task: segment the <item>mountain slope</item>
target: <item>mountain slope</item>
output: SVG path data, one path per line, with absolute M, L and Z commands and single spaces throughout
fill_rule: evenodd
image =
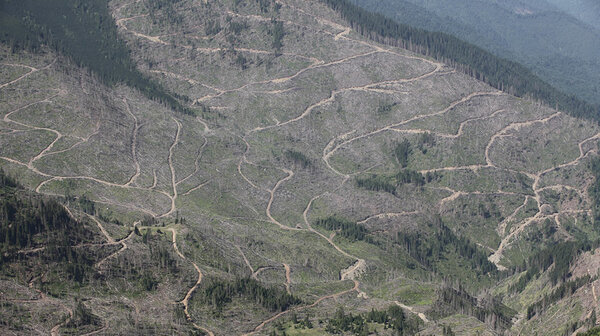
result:
M 600 18 L 597 9 L 593 5 L 560 1 L 527 1 L 456 1 L 451 3 L 443 1 L 421 1 L 417 0 L 389 1 L 357 0 L 353 2 L 369 10 L 376 11 L 400 22 L 428 30 L 446 32 L 484 48 L 503 58 L 514 60 L 525 65 L 544 80 L 563 91 L 577 96 L 592 103 L 598 104 L 599 73 L 597 56 L 600 52 L 600 31 L 591 21 L 598 22 Z
M 597 20 L 600 16 L 600 6 L 597 2 L 590 0 L 579 0 L 568 2 L 564 2 L 556 0 L 547 0 L 548 3 L 550 3 L 568 13 L 577 18 L 583 22 L 594 27 L 600 31 L 600 22 Z
M 568 310 L 551 330 L 535 324 L 542 318 L 527 319 L 527 308 L 546 293 L 530 291 L 533 286 L 555 289 L 544 268 L 520 291 L 510 292 L 504 287 L 522 277 L 518 267 L 545 248 L 584 235 L 597 240 L 589 186 L 595 179 L 587 164 L 597 153 L 600 127 L 530 101 L 509 96 L 432 59 L 370 41 L 350 29 L 339 15 L 318 1 L 181 1 L 176 2 L 112 1 L 110 9 L 140 71 L 171 91 L 191 98 L 189 107 L 206 106 L 210 109 L 197 116 L 180 114 L 122 84 L 110 88 L 60 54 L 44 49 L 39 53 L 2 51 L 0 165 L 30 189 L 42 194 L 67 196 L 66 207 L 97 226 L 95 233 L 111 250 L 97 256 L 76 290 L 50 290 L 54 281 L 32 271 L 38 281 L 4 272 L 1 291 L 13 288 L 33 296 L 36 288 L 81 316 L 94 315 L 85 332 L 246 334 L 342 331 L 359 334 L 367 329 L 384 334 L 403 329 L 434 335 L 450 325 L 457 334 L 492 334 L 497 330 L 535 327 L 558 334 L 592 312 L 582 299 L 573 299 L 581 308 Z M 25 320 L 1 324 L 3 330 L 25 335 L 35 329 L 65 333 L 73 332 L 66 315 L 63 324 Z M 2 300 L 12 316 L 24 310 L 35 316 L 38 302 L 3 296 Z M 491 292 L 506 295 L 504 302 L 484 295 Z M 585 259 L 588 248 L 573 256 Z M 595 289 L 588 281 L 579 290 Z

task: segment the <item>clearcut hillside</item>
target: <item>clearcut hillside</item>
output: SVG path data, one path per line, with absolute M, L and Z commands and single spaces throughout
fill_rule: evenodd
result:
M 511 96 L 429 58 L 368 40 L 350 28 L 336 12 L 317 0 L 114 1 L 108 4 L 120 37 L 126 42 L 135 69 L 176 98 L 187 109 L 177 109 L 125 84 L 107 85 L 93 69 L 77 67 L 73 59 L 44 45 L 34 52 L 3 45 L 0 50 L 0 225 L 0 305 L 2 334 L 67 334 L 350 335 L 439 334 L 475 335 L 561 335 L 589 329 L 596 324 L 598 264 L 597 183 L 599 126 L 532 101 Z
M 513 0 L 502 1 L 486 0 L 464 1 L 434 1 L 412 0 L 392 1 L 352 0 L 352 2 L 369 10 L 378 12 L 399 22 L 431 31 L 448 33 L 481 47 L 503 58 L 519 62 L 545 81 L 564 92 L 596 105 L 600 102 L 598 92 L 600 76 L 597 56 L 600 52 L 600 7 L 596 1 L 582 0 L 533 0 L 529 1 Z

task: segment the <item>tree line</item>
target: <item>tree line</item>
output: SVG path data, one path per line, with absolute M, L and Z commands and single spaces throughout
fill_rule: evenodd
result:
M 377 192 L 381 191 L 396 195 L 396 191 L 397 185 L 387 176 L 372 174 L 365 177 L 357 177 L 355 180 L 357 187 Z
M 368 313 L 356 314 L 348 313 L 346 314 L 343 307 L 339 307 L 336 311 L 333 317 L 328 320 L 325 329 L 326 333 L 339 334 L 351 333 L 355 335 L 361 336 L 370 334 L 368 323 L 376 323 L 383 324 L 385 329 L 389 329 L 398 335 L 413 335 L 417 333 L 422 323 L 420 319 L 407 315 L 398 305 L 393 305 L 384 310 L 376 310 L 372 308 Z
M 514 293 L 522 291 L 532 279 L 536 278 L 544 272 L 549 270 L 548 276 L 553 286 L 560 282 L 564 282 L 570 275 L 570 269 L 577 256 L 584 252 L 590 251 L 600 246 L 600 241 L 591 242 L 587 241 L 566 241 L 552 244 L 538 251 L 529 257 L 523 264 L 518 266 L 513 269 L 514 272 L 521 272 L 527 270 L 519 279 L 517 282 L 509 286 L 509 291 Z
M 542 80 L 532 72 L 520 64 L 496 56 L 481 48 L 445 33 L 428 31 L 401 24 L 380 14 L 370 12 L 354 4 L 349 0 L 320 0 L 339 13 L 347 21 L 355 31 L 378 42 L 404 48 L 431 57 L 448 64 L 460 71 L 477 79 L 481 80 L 498 89 L 520 97 L 528 97 L 541 101 L 550 106 L 564 111 L 576 117 L 580 117 L 600 122 L 600 106 L 592 105 L 573 96 L 563 93 Z
M 29 195 L 20 187 L 14 187 L 17 185 L 12 178 L 7 178 L 2 170 L 0 170 L 0 196 L 0 246 L 2 246 L 2 250 L 13 248 L 19 248 L 32 247 L 38 245 L 36 235 L 40 233 L 52 231 L 62 231 L 78 230 L 79 224 L 73 219 L 69 215 L 62 204 L 51 198 L 47 199 L 39 196 Z
M 66 272 L 69 279 L 79 283 L 83 282 L 87 274 L 94 262 L 84 252 L 71 247 L 82 242 L 91 240 L 93 234 L 85 229 L 83 225 L 71 217 L 62 204 L 54 198 L 42 196 L 26 190 L 13 178 L 7 175 L 0 168 L 0 267 L 24 257 L 18 251 L 26 248 L 31 249 L 39 247 L 45 247 L 39 254 L 41 261 L 47 264 L 59 263 L 62 270 Z
M 460 285 L 456 288 L 446 285 L 439 289 L 437 295 L 438 297 L 429 312 L 433 317 L 440 318 L 459 313 L 472 316 L 485 323 L 496 330 L 505 330 L 510 328 L 512 324 L 512 318 L 518 313 L 501 303 L 501 299 L 489 295 L 484 295 L 479 299 L 471 295 Z
M 291 306 L 300 304 L 301 300 L 295 296 L 287 293 L 285 290 L 273 287 L 268 288 L 264 286 L 259 282 L 250 278 L 239 278 L 234 280 L 225 280 L 215 279 L 202 290 L 201 301 L 212 306 L 213 310 L 216 314 L 220 314 L 225 306 L 237 297 L 244 297 L 265 308 L 272 312 L 279 311 L 285 311 Z
M 0 42 L 9 45 L 13 51 L 24 50 L 39 52 L 45 44 L 59 53 L 68 57 L 78 66 L 86 68 L 93 73 L 104 83 L 108 85 L 123 83 L 138 90 L 147 97 L 185 114 L 193 114 L 197 112 L 180 102 L 189 102 L 189 98 L 169 92 L 160 85 L 141 73 L 137 68 L 124 41 L 119 38 L 116 24 L 108 8 L 108 0 L 69 0 L 57 1 L 27 0 L 0 0 Z M 162 1 L 151 8 L 163 8 L 159 4 L 168 2 Z M 205 107 L 201 107 L 202 112 L 207 112 Z
M 357 177 L 355 180 L 357 187 L 373 191 L 381 191 L 389 193 L 396 196 L 396 191 L 398 187 L 407 184 L 413 184 L 420 187 L 433 180 L 439 177 L 434 173 L 428 173 L 425 175 L 417 171 L 407 168 L 412 150 L 412 144 L 406 139 L 402 140 L 404 141 L 393 143 L 392 154 L 400 168 L 396 174 L 390 176 L 373 174 L 362 177 Z M 431 145 L 436 144 L 429 133 L 420 137 L 417 141 L 419 149 L 426 151 L 424 144 Z
M 397 189 L 399 187 L 406 184 L 412 184 L 419 187 L 425 185 L 426 181 L 430 181 L 433 175 L 425 176 L 421 173 L 408 168 L 400 169 L 400 170 L 393 176 L 372 174 L 364 177 L 357 177 L 355 180 L 357 187 L 373 191 L 381 191 L 396 195 Z
M 401 142 L 396 143 L 395 147 L 394 148 L 394 155 L 396 159 L 396 160 L 401 167 L 404 168 L 408 165 L 409 157 L 409 156 L 412 152 L 412 150 L 410 142 L 406 139 L 405 139 Z
M 453 252 L 457 254 L 470 264 L 471 268 L 482 274 L 488 274 L 497 275 L 497 269 L 495 265 L 488 260 L 487 254 L 478 248 L 476 244 L 472 242 L 467 238 L 456 234 L 447 226 L 443 222 L 440 216 L 435 216 L 428 226 L 433 233 L 409 232 L 405 232 L 399 231 L 395 238 L 395 243 L 403 247 L 412 258 L 428 269 L 434 269 L 437 262 L 443 259 L 444 253 Z
M 341 236 L 352 241 L 364 240 L 368 232 L 366 228 L 362 225 L 344 218 L 335 215 L 323 219 L 319 219 L 315 221 L 315 225 L 323 228 L 330 231 L 338 231 Z

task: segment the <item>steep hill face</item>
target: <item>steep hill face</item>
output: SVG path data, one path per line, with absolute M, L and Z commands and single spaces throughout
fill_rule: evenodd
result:
M 391 1 L 353 0 L 353 2 L 369 10 L 376 11 L 400 22 L 429 30 L 449 33 L 492 52 L 496 55 L 522 63 L 543 79 L 561 90 L 595 104 L 599 104 L 598 95 L 600 80 L 597 56 L 600 52 L 600 32 L 598 24 L 600 17 L 598 6 L 590 1 L 556 1 L 552 0 L 526 1 L 494 1 L 488 0 L 466 1 L 431 1 L 413 0 Z
M 600 16 L 600 3 L 590 0 L 578 0 L 570 2 L 563 2 L 556 0 L 547 0 L 547 2 L 552 4 L 577 18 L 583 22 L 596 28 L 596 29 L 600 29 L 600 23 L 598 19 Z
M 595 324 L 596 286 L 595 172 L 600 127 L 533 102 L 509 96 L 429 58 L 367 40 L 349 28 L 337 14 L 319 1 L 110 1 L 110 10 L 139 71 L 179 97 L 195 115 L 180 113 L 125 85 L 105 86 L 97 77 L 46 47 L 37 53 L 1 48 L 0 167 L 32 192 L 56 197 L 83 230 L 62 243 L 79 266 L 76 270 L 51 267 L 55 252 L 45 250 L 54 229 L 43 225 L 20 240 L 4 238 L 0 288 L 3 316 L 12 316 L 0 328 L 8 333 L 29 334 L 35 332 L 129 334 L 203 333 L 216 335 L 251 334 L 395 333 L 441 334 L 451 328 L 456 334 L 539 333 L 556 335 Z M 6 209 L 4 233 L 22 224 Z M 4 194 L 25 193 L 11 184 Z

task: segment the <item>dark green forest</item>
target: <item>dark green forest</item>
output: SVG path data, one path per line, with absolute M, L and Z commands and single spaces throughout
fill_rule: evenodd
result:
M 291 306 L 301 303 L 300 299 L 293 295 L 288 294 L 285 290 L 273 287 L 269 288 L 265 287 L 259 282 L 253 279 L 247 278 L 242 278 L 231 281 L 225 280 L 214 280 L 202 290 L 200 301 L 211 306 L 215 314 L 221 314 L 226 304 L 230 303 L 235 298 L 245 298 L 273 312 L 278 311 L 285 311 Z
M 444 224 L 440 217 L 436 216 L 427 225 L 434 233 L 416 232 L 398 232 L 395 238 L 395 243 L 403 247 L 409 254 L 414 259 L 427 269 L 435 270 L 437 261 L 438 262 L 444 259 L 444 253 L 450 252 L 454 252 L 462 258 L 475 270 L 480 274 L 488 274 L 497 275 L 498 272 L 496 266 L 488 260 L 488 256 L 472 242 L 467 238 L 456 234 Z
M 56 264 L 65 272 L 70 280 L 79 283 L 85 280 L 87 272 L 91 270 L 93 262 L 86 254 L 72 246 L 91 240 L 92 235 L 81 223 L 70 217 L 63 205 L 53 198 L 43 197 L 23 189 L 15 179 L 7 175 L 0 168 L 0 265 L 3 269 L 7 264 L 25 257 L 20 251 L 43 247 L 39 254 L 42 262 Z
M 501 303 L 501 299 L 488 295 L 483 296 L 478 299 L 467 292 L 460 284 L 457 289 L 450 286 L 445 286 L 438 290 L 438 298 L 428 313 L 431 316 L 438 318 L 449 316 L 457 312 L 474 317 L 481 321 L 486 323 L 495 330 L 500 331 L 508 329 L 512 324 L 512 318 L 518 313 Z
M 406 168 L 400 170 L 395 174 L 391 176 L 373 174 L 363 177 L 357 177 L 355 180 L 357 187 L 373 191 L 380 191 L 389 193 L 396 196 L 397 188 L 406 184 L 412 184 L 418 187 L 424 186 L 427 180 L 425 176 L 419 172 Z M 430 174 L 430 179 L 432 178 Z
M 534 253 L 524 264 L 514 268 L 514 272 L 521 272 L 526 271 L 519 279 L 518 281 L 509 287 L 509 291 L 514 293 L 522 291 L 532 279 L 539 277 L 544 272 L 549 270 L 548 275 L 552 285 L 565 282 L 570 276 L 570 269 L 577 256 L 584 252 L 590 251 L 600 246 L 600 242 L 576 241 L 566 241 L 553 244 Z
M 337 11 L 348 21 L 351 26 L 361 34 L 381 43 L 402 47 L 424 55 L 429 56 L 451 65 L 466 74 L 483 81 L 496 88 L 519 97 L 529 97 L 566 112 L 576 117 L 581 117 L 600 122 L 600 107 L 591 105 L 573 96 L 563 93 L 542 80 L 529 70 L 518 63 L 500 58 L 485 50 L 472 44 L 463 41 L 451 35 L 438 32 L 431 32 L 399 23 L 380 14 L 372 13 L 346 0 L 320 0 Z
M 349 333 L 353 335 L 363 336 L 370 335 L 368 323 L 375 323 L 384 324 L 384 329 L 391 329 L 396 335 L 413 335 L 417 333 L 421 324 L 418 318 L 408 316 L 400 307 L 393 305 L 384 310 L 376 310 L 371 308 L 371 312 L 359 314 L 345 313 L 344 308 L 339 306 L 333 317 L 328 320 L 324 330 L 331 334 L 344 334 Z
M 0 42 L 9 45 L 13 51 L 24 50 L 39 52 L 46 45 L 63 55 L 67 56 L 77 65 L 86 68 L 107 85 L 123 83 L 136 89 L 148 97 L 185 114 L 195 114 L 194 110 L 182 104 L 189 98 L 168 92 L 162 86 L 142 74 L 137 70 L 126 45 L 118 36 L 117 27 L 109 11 L 108 0 L 75 0 L 53 1 L 27 0 L 0 0 Z
M 360 240 L 364 240 L 368 232 L 366 228 L 362 225 L 356 223 L 347 219 L 337 216 L 331 216 L 326 218 L 317 220 L 315 223 L 316 226 L 321 227 L 327 230 L 334 231 L 338 231 L 340 235 L 352 241 Z
M 80 227 L 76 221 L 70 217 L 63 205 L 51 198 L 35 197 L 21 187 L 16 180 L 11 177 L 6 175 L 2 169 L 0 171 L 0 249 L 5 252 L 1 256 L 6 256 L 8 252 L 14 248 L 34 247 L 43 242 L 36 241 L 36 234 L 52 231 L 78 231 Z

